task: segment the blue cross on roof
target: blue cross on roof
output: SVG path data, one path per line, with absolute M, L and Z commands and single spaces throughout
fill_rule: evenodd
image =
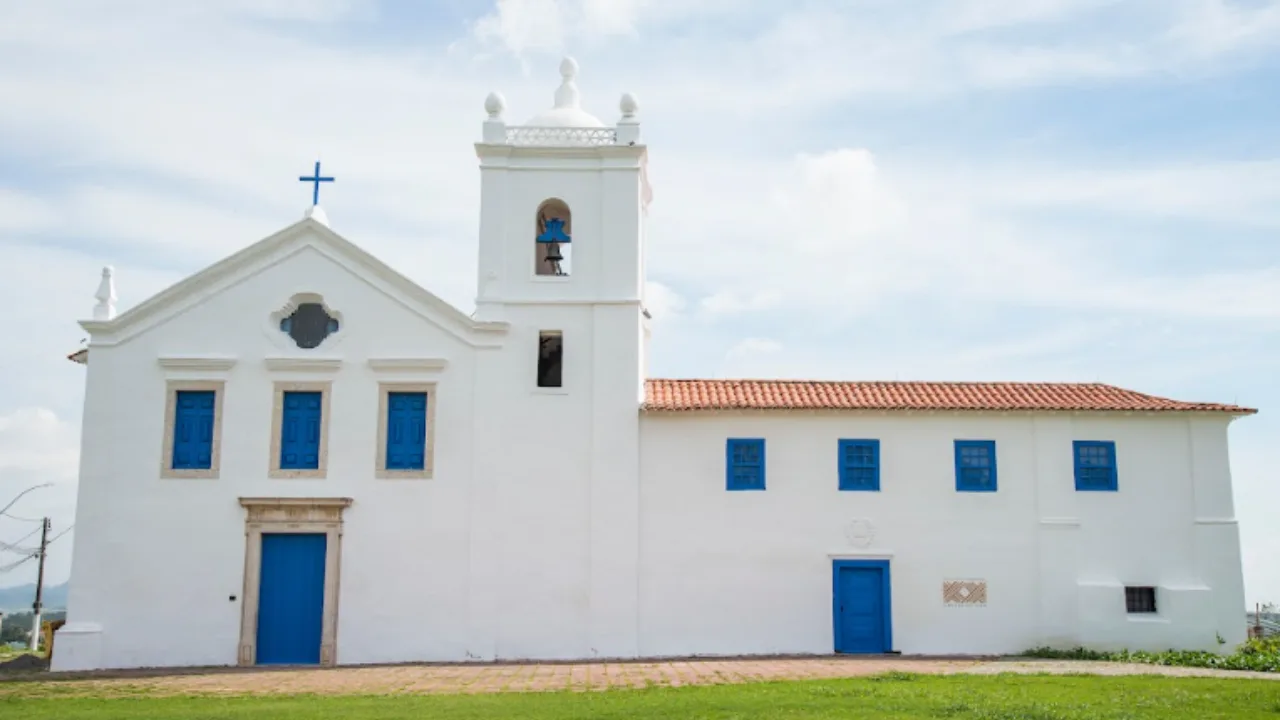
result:
M 321 162 L 316 161 L 313 176 L 303 176 L 299 177 L 299 181 L 313 183 L 313 205 L 318 205 L 318 195 L 321 182 L 335 182 L 335 177 L 324 177 L 320 175 Z

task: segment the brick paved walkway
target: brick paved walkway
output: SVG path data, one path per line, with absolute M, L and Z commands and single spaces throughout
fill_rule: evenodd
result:
M 314 693 L 325 694 L 473 693 L 506 691 L 593 690 L 757 682 L 762 681 L 842 678 L 880 674 L 892 671 L 935 674 L 1016 672 L 1021 673 L 1056 673 L 1196 675 L 1280 679 L 1280 675 L 1109 663 L 971 659 L 819 657 L 759 659 L 681 660 L 654 662 L 371 666 L 318 669 L 215 668 L 166 671 L 125 671 L 93 673 L 14 676 L 12 680 L 34 680 L 53 693 L 104 697 L 121 694 L 176 695 L 199 694 L 240 695 Z M 6 696 L 6 683 L 0 681 L 0 697 Z

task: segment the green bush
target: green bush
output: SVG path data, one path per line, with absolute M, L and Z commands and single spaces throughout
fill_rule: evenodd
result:
M 1280 636 L 1262 639 L 1251 639 L 1238 647 L 1232 654 L 1224 655 L 1203 651 L 1186 651 L 1170 650 L 1162 652 L 1130 651 L 1099 651 L 1078 647 L 1068 650 L 1063 650 L 1046 647 L 1034 648 L 1021 654 L 1026 657 L 1140 663 L 1157 665 L 1195 667 L 1266 672 L 1280 672 Z

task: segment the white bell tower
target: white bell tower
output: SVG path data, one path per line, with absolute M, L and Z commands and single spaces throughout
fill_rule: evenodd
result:
M 555 105 L 521 125 L 507 125 L 503 117 L 505 106 L 502 96 L 492 92 L 484 103 L 488 116 L 483 129 L 483 141 L 476 144 L 482 179 L 477 319 L 503 320 L 504 306 L 534 302 L 639 304 L 643 288 L 642 240 L 645 209 L 650 197 L 645 170 L 647 152 L 641 141 L 636 98 L 625 93 L 620 101 L 621 117 L 615 126 L 607 126 L 581 108 L 576 78 L 578 65 L 571 57 L 561 62 L 562 83 L 555 93 Z
M 506 124 L 504 99 L 496 93 L 488 96 L 482 141 L 475 145 L 481 168 L 481 208 L 476 319 L 507 322 L 510 328 L 501 348 L 478 356 L 476 391 L 478 413 L 475 494 L 493 499 L 471 534 L 475 567 L 501 568 L 495 576 L 476 577 L 476 647 L 497 657 L 630 657 L 636 655 L 639 491 L 639 412 L 643 389 L 647 318 L 643 306 L 643 237 L 649 191 L 635 97 L 622 95 L 617 125 L 607 126 L 581 108 L 576 61 L 564 59 L 553 107 L 521 125 Z

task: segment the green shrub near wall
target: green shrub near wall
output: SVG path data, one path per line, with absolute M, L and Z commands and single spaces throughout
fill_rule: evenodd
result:
M 1087 660 L 1138 663 L 1172 666 L 1196 667 L 1267 672 L 1280 672 L 1280 636 L 1262 639 L 1258 638 L 1250 639 L 1228 655 L 1202 651 L 1180 651 L 1172 650 L 1161 652 L 1129 651 L 1097 651 L 1079 647 L 1069 650 L 1059 650 L 1047 647 L 1035 648 L 1021 654 L 1026 657 Z

